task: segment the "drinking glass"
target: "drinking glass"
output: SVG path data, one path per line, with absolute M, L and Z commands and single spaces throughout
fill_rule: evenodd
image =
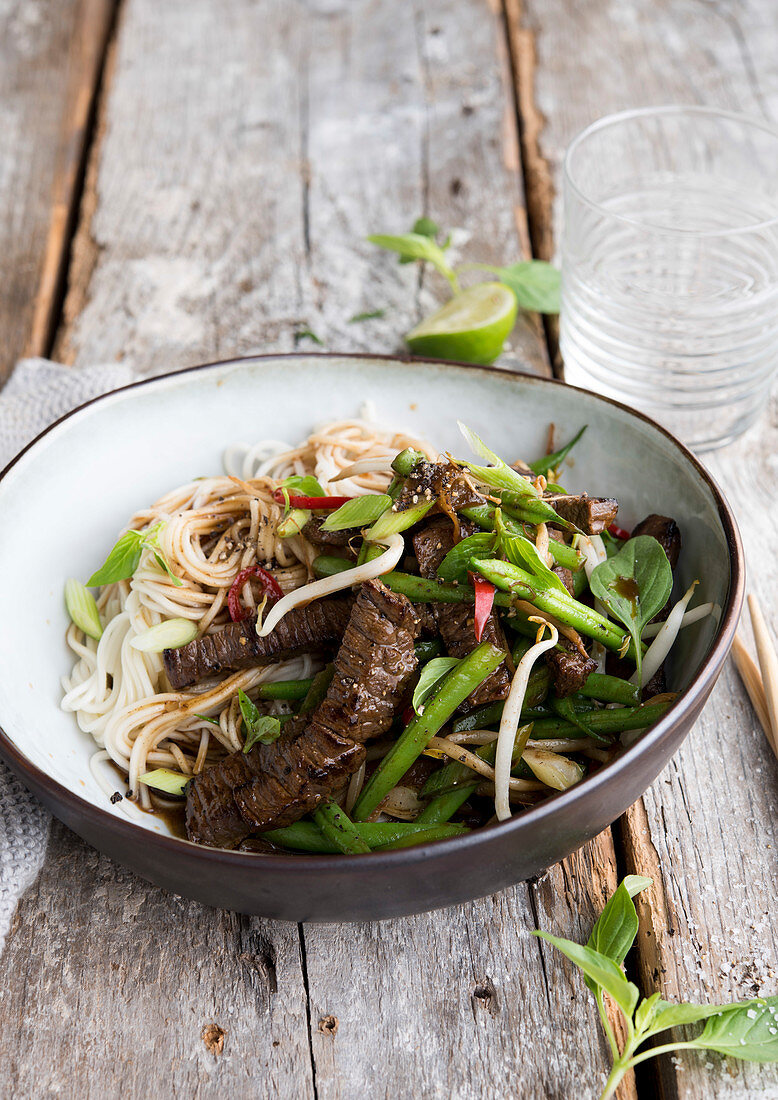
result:
M 731 442 L 753 422 L 764 405 L 778 360 L 778 131 L 759 120 L 707 108 L 670 106 L 630 111 L 606 117 L 584 130 L 569 146 L 564 164 L 564 219 L 560 342 L 567 382 L 611 396 L 650 415 L 700 452 Z

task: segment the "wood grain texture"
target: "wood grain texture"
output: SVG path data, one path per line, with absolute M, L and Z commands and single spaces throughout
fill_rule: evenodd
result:
M 621 830 L 628 869 L 655 877 L 655 887 L 637 902 L 641 918 L 638 965 L 643 989 L 681 1000 L 719 1000 L 778 992 L 777 832 L 778 767 L 755 722 L 752 709 L 733 667 L 729 664 L 700 721 L 680 753 L 639 804 L 626 815 Z M 527 204 L 540 223 L 532 228 L 547 255 L 553 254 L 559 210 L 551 211 L 565 145 L 581 128 L 602 114 L 627 107 L 670 102 L 702 103 L 778 119 L 778 64 L 772 47 L 778 27 L 778 10 L 770 0 L 753 0 L 745 4 L 647 2 L 574 4 L 568 0 L 506 0 L 511 34 L 534 64 L 531 81 L 523 80 L 520 96 L 533 140 L 536 171 L 528 185 L 538 188 Z M 778 415 L 774 398 L 760 423 L 746 438 L 705 460 L 736 509 L 750 568 L 749 585 L 760 595 L 775 637 L 778 633 L 775 545 L 778 523 L 765 502 L 777 499 L 778 483 L 774 453 Z M 659 1083 L 663 1097 L 700 1100 L 722 1097 L 741 1100 L 778 1096 L 778 1071 L 773 1067 L 753 1067 L 711 1056 L 687 1054 L 677 1060 L 661 1059 Z
M 68 216 L 73 203 L 75 179 L 84 146 L 86 122 L 112 5 L 109 0 L 30 0 L 24 3 L 2 0 L 0 8 L 0 255 L 2 259 L 2 293 L 0 297 L 0 383 L 4 380 L 16 359 L 26 350 L 45 351 L 45 337 L 57 286 L 57 274 L 67 243 Z
M 422 211 L 472 232 L 472 259 L 506 260 L 529 254 L 502 13 L 484 0 L 274 3 L 185 4 L 130 0 L 123 7 L 83 203 L 59 351 L 80 364 L 124 356 L 153 373 L 205 358 L 294 346 L 295 332 L 310 328 L 337 348 L 394 350 L 399 336 L 440 294 L 440 285 L 363 243 L 369 230 L 404 230 Z M 22 1022 L 46 1011 L 52 1035 L 27 1034 L 25 1054 L 12 1057 L 19 1092 L 70 1090 L 82 1055 L 68 1047 L 74 1013 L 89 1042 L 88 1073 L 111 1093 L 133 1096 L 200 1095 L 308 1096 L 356 1097 L 369 1095 L 482 1097 L 502 1095 L 506 1080 L 523 1096 L 595 1098 L 606 1071 L 606 1054 L 592 1002 L 575 974 L 528 933 L 536 926 L 584 939 L 617 877 L 609 832 L 541 880 L 449 912 L 368 926 L 305 927 L 300 962 L 291 929 L 207 911 L 141 883 L 57 829 L 39 887 L 27 896 L 0 967 L 0 993 Z M 169 1059 L 154 1080 L 121 1054 L 141 1031 L 146 1050 L 163 1025 Z M 517 330 L 506 366 L 527 361 L 548 372 L 538 320 L 527 317 Z M 147 980 L 106 994 L 100 978 L 115 955 L 127 974 Z M 257 945 L 249 951 L 262 996 L 246 993 L 246 939 Z M 387 306 L 385 317 L 361 326 L 347 323 L 354 313 Z M 265 995 L 267 957 L 275 957 L 276 994 Z M 67 956 L 64 982 L 39 962 Z M 619 1096 L 635 1098 L 630 1080 Z
M 452 226 L 467 223 L 475 259 L 512 260 L 526 254 L 527 240 L 516 139 L 500 13 L 481 0 L 391 5 L 373 0 L 266 0 L 260 5 L 234 0 L 223 13 L 210 5 L 129 0 L 122 20 L 114 74 L 88 179 L 58 356 L 76 364 L 125 358 L 149 374 L 231 354 L 292 349 L 303 331 L 313 331 L 326 346 L 339 350 L 396 350 L 402 333 L 443 297 L 443 286 L 364 241 L 370 231 L 404 232 L 423 211 Z M 513 358 L 547 371 L 536 318 L 525 318 L 516 329 Z M 354 314 L 385 308 L 383 322 L 349 323 Z

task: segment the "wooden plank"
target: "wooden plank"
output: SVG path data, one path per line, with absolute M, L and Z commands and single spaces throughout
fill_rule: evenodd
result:
M 691 737 L 664 774 L 626 816 L 622 828 L 627 868 L 656 878 L 651 892 L 640 900 L 639 971 L 644 989 L 661 988 L 668 998 L 722 1000 L 778 990 L 778 919 L 773 902 L 778 882 L 775 857 L 778 768 L 755 724 L 753 713 L 733 668 L 729 666 Z M 565 146 L 578 130 L 601 114 L 628 107 L 670 102 L 709 104 L 778 118 L 778 64 L 771 46 L 778 23 L 778 11 L 769 0 L 756 0 L 736 8 L 717 5 L 668 5 L 635 0 L 616 6 L 601 1 L 579 6 L 571 0 L 505 0 L 511 36 L 518 61 L 525 157 L 532 159 L 528 207 L 534 219 L 533 238 L 547 256 L 553 255 L 561 160 Z M 764 601 L 774 632 L 778 626 L 774 546 L 778 524 L 760 500 L 773 480 L 774 410 L 746 438 L 706 461 L 735 506 L 752 570 L 750 583 Z M 662 1058 L 659 1081 L 663 1096 L 693 1100 L 778 1095 L 776 1067 L 755 1067 L 704 1056 L 683 1055 L 676 1062 Z
M 2 1095 L 24 1097 L 58 1096 L 66 1100 L 102 1100 L 106 1097 L 172 1097 L 220 1098 L 225 1096 L 314 1097 L 309 1048 L 307 1012 L 298 929 L 294 924 L 264 921 L 209 909 L 156 889 L 97 853 L 55 822 L 47 862 L 38 881 L 21 902 L 3 959 L 1 998 L 5 1023 L 0 1044 L 3 1057 Z
M 368 230 L 406 228 L 423 210 L 449 225 L 466 222 L 480 248 L 473 259 L 512 259 L 527 252 L 521 181 L 500 10 L 482 0 L 287 4 L 233 0 L 229 5 L 128 0 L 120 24 L 113 77 L 100 113 L 100 139 L 90 165 L 58 353 L 80 364 L 123 357 L 151 373 L 221 355 L 294 346 L 295 331 L 309 327 L 340 348 L 393 350 L 401 333 L 440 290 L 362 242 Z M 90 1075 L 99 1082 L 140 1018 L 146 1035 L 159 1035 L 158 1013 L 169 1014 L 163 1045 L 173 1052 L 162 1083 L 124 1064 L 121 1091 L 139 1095 L 209 1095 L 210 1079 L 239 1095 L 249 1080 L 253 1095 L 309 1095 L 312 1076 L 299 1023 L 307 979 L 317 1092 L 361 1097 L 373 1089 L 378 1049 L 402 1095 L 418 1095 L 437 1083 L 455 1084 L 459 1095 L 496 1095 L 491 1043 L 502 1073 L 530 1093 L 595 1096 L 607 1063 L 593 1008 L 576 977 L 527 934 L 538 923 L 563 935 L 584 937 L 616 879 L 610 833 L 532 887 L 526 885 L 455 911 L 400 922 L 305 929 L 307 971 L 291 959 L 277 978 L 281 1010 L 271 1018 L 282 1052 L 267 1050 L 268 1019 L 240 990 L 240 942 L 234 918 L 190 906 L 140 883 L 58 832 L 37 893 L 29 896 L 0 966 L 0 992 L 25 1021 L 46 1013 L 55 1035 L 29 1032 L 24 1058 L 15 1053 L 20 1083 L 34 1089 L 56 1056 L 60 1083 L 72 1079 L 81 1053 L 67 1047 L 57 1021 L 76 1000 L 81 1034 L 104 1036 L 108 1017 L 99 980 L 116 944 L 128 973 L 150 976 L 108 1047 L 89 1050 Z M 57 957 L 62 945 L 51 930 L 90 945 L 90 960 L 50 1007 L 52 992 L 34 958 Z M 200 1029 L 212 1022 L 228 1029 L 223 1051 L 207 1081 L 185 1057 L 202 1058 Z M 538 323 L 529 317 L 517 331 L 513 351 L 547 372 Z M 69 884 L 92 882 L 99 865 L 98 895 L 123 904 L 99 903 L 98 918 L 71 902 Z M 286 958 L 295 951 L 286 927 L 251 922 Z M 260 1039 L 243 1047 L 232 1043 L 222 1006 Z M 346 323 L 352 313 L 387 306 L 387 316 L 362 327 Z M 154 955 L 167 942 L 164 978 Z M 440 1006 L 453 1027 L 441 1035 Z M 335 1027 L 318 1021 L 332 1014 L 344 1022 Z M 164 983 L 162 998 L 152 992 L 158 975 Z M 460 1022 L 474 1045 L 459 1042 Z M 163 1010 L 166 992 L 177 1002 Z M 630 1081 L 621 1096 L 635 1096 Z
M 3 258 L 3 293 L 0 297 L 0 384 L 24 350 L 36 354 L 45 352 L 50 317 L 56 306 L 58 273 L 68 244 L 67 230 L 76 195 L 79 168 L 86 140 L 86 127 L 112 10 L 111 0 L 43 0 L 35 4 L 0 4 L 0 117 L 3 137 L 0 152 L 0 253 Z

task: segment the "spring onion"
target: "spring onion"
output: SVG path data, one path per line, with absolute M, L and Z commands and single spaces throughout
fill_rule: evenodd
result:
M 182 618 L 167 619 L 130 639 L 130 644 L 133 648 L 142 652 L 150 652 L 159 653 L 166 649 L 177 649 L 191 642 L 196 638 L 198 631 L 195 622 Z
M 391 505 L 391 498 L 386 494 L 368 494 L 355 497 L 349 500 L 329 516 L 322 525 L 322 531 L 337 531 L 352 528 L 362 528 L 374 523 Z
M 630 682 L 639 686 L 648 683 L 661 666 L 668 654 L 680 630 L 686 609 L 699 582 L 695 579 L 684 595 L 675 605 L 645 654 L 643 659 L 642 670 L 638 667 Z
M 191 778 L 179 772 L 164 768 L 158 768 L 139 776 L 139 781 L 153 788 L 172 795 L 183 796 L 185 789 Z
M 83 584 L 73 578 L 66 580 L 64 594 L 66 609 L 73 623 L 89 637 L 98 641 L 102 635 L 103 631 L 96 602 L 93 596 Z

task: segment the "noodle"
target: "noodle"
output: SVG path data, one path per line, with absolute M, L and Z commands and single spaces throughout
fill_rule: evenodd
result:
M 368 461 L 372 468 L 338 481 L 331 492 L 350 496 L 387 490 L 391 460 L 408 446 L 436 458 L 434 449 L 408 435 L 379 428 L 362 409 L 363 417 L 321 425 L 296 448 L 273 440 L 229 447 L 224 456 L 225 475 L 199 479 L 173 490 L 131 518 L 127 528 L 144 532 L 158 525 L 156 548 L 180 584 L 159 563 L 154 547 L 146 547 L 131 579 L 104 586 L 96 599 L 104 629 L 98 643 L 71 623 L 65 638 L 75 659 L 71 674 L 63 679 L 62 709 L 74 713 L 80 729 L 93 737 L 100 749 L 93 759 L 92 771 L 103 791 L 109 791 L 100 770 L 109 759 L 128 777 L 128 796 L 146 810 L 172 804 L 138 780 L 146 771 L 163 766 L 192 776 L 243 745 L 238 690 L 251 696 L 263 682 L 308 678 L 322 666 L 309 655 L 213 678 L 185 691 L 169 691 L 161 654 L 138 651 L 130 643 L 133 638 L 167 618 L 185 618 L 197 624 L 198 636 L 214 633 L 230 621 L 226 597 L 238 573 L 256 564 L 270 570 L 285 595 L 309 583 L 317 550 L 300 535 L 283 540 L 274 534 L 285 509 L 272 496 L 280 481 L 291 475 L 314 475 L 326 490 L 328 481 L 357 462 Z M 258 605 L 249 582 L 239 595 L 243 605 L 253 613 Z M 288 713 L 283 703 L 270 705 L 268 713 Z

